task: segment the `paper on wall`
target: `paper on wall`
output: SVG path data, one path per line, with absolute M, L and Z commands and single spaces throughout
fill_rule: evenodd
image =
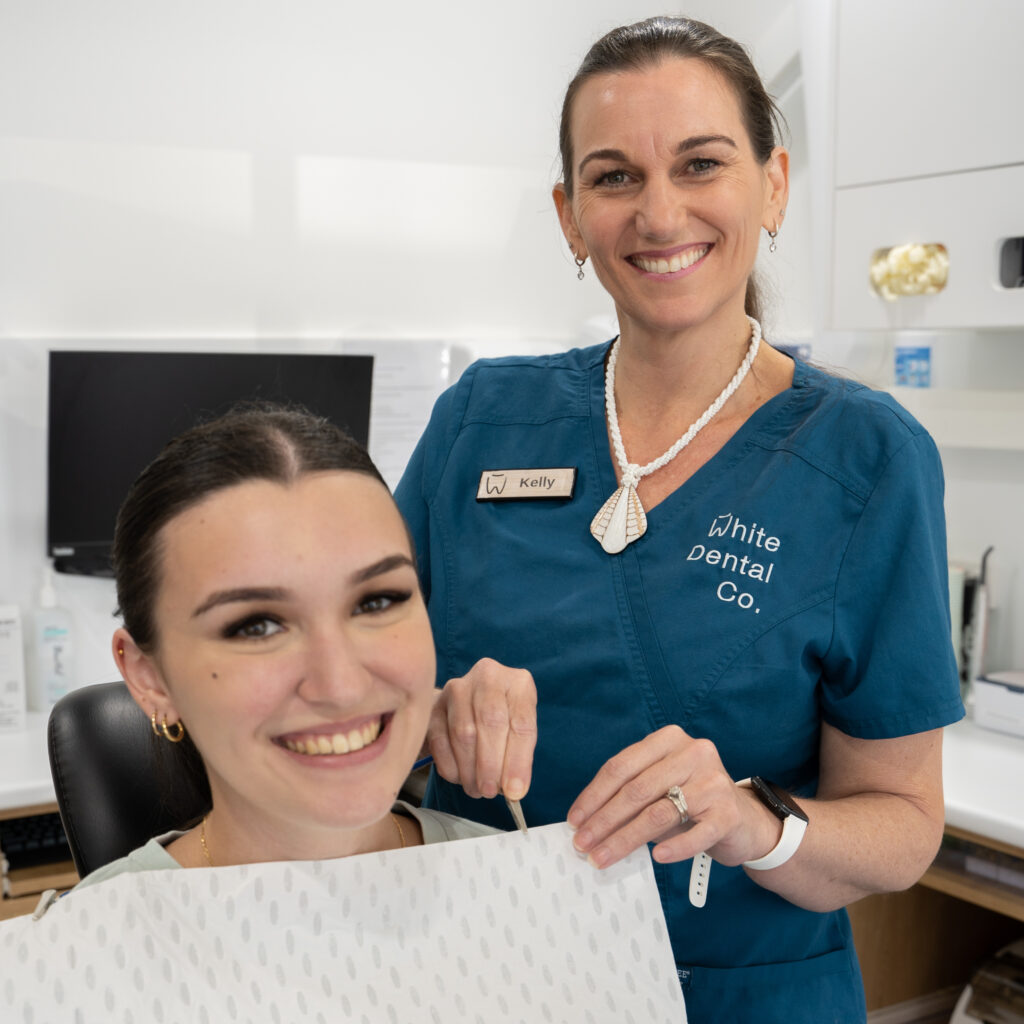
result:
M 600 873 L 574 853 L 565 823 L 512 833 L 322 862 L 291 862 L 197 870 L 163 870 L 122 875 L 62 898 L 38 922 L 26 917 L 0 925 L 0 1020 L 25 1024 L 68 1020 L 210 1024 L 239 1021 L 419 1024 L 566 1022 L 570 1024 L 679 1024 L 687 1019 L 647 848 Z
M 368 354 L 374 357 L 368 450 L 382 476 L 392 490 L 397 486 L 416 444 L 427 425 L 436 399 L 451 382 L 453 364 L 465 365 L 469 354 L 445 341 L 409 340 L 345 340 L 337 343 L 336 351 L 346 354 Z

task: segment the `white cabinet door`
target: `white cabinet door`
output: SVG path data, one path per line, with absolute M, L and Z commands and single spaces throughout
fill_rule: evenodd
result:
M 838 12 L 838 67 L 836 129 L 836 186 L 842 187 L 999 166 L 1024 162 L 1024 113 L 1021 101 L 1024 79 L 1024 5 L 1023 0 L 840 0 Z
M 1011 167 L 836 190 L 833 272 L 833 326 L 844 329 L 876 329 L 1006 327 L 1024 325 L 1024 288 L 1004 288 L 1000 282 L 1000 252 L 1005 238 L 1024 236 L 1024 164 Z M 871 259 L 876 250 L 914 242 L 945 245 L 949 258 L 948 284 L 936 295 L 904 297 L 888 302 L 873 291 L 868 277 Z

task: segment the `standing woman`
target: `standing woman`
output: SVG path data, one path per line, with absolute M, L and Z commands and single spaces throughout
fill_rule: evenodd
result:
M 791 360 L 762 339 L 751 276 L 762 229 L 774 239 L 783 222 L 788 190 L 788 154 L 778 143 L 777 112 L 742 47 L 698 21 L 657 18 L 615 30 L 596 43 L 567 90 L 560 130 L 564 177 L 553 193 L 562 228 L 581 275 L 590 267 L 615 301 L 621 334 L 609 344 L 542 358 L 489 360 L 475 364 L 440 401 L 396 495 L 415 536 L 445 690 L 431 720 L 431 744 L 437 771 L 427 798 L 446 811 L 509 827 L 496 793 L 520 796 L 530 824 L 569 818 L 578 848 L 601 868 L 650 841 L 691 1021 L 822 1022 L 864 1019 L 864 999 L 844 905 L 862 896 L 913 885 L 936 852 L 942 829 L 941 728 L 963 715 L 949 629 L 941 466 L 931 438 L 891 398 Z

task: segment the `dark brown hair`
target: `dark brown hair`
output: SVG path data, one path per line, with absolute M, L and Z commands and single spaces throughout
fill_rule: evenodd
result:
M 176 516 L 217 491 L 246 481 L 260 479 L 289 484 L 308 472 L 339 470 L 361 472 L 386 485 L 365 448 L 334 424 L 299 407 L 288 407 L 272 403 L 246 403 L 211 421 L 196 426 L 171 440 L 134 482 L 118 513 L 112 555 L 120 614 L 135 643 L 143 650 L 152 650 L 158 639 L 152 608 L 160 581 L 161 555 L 160 531 Z
M 719 73 L 731 86 L 736 96 L 755 157 L 762 164 L 766 163 L 781 139 L 784 119 L 777 105 L 767 92 L 748 54 L 742 45 L 702 22 L 681 17 L 660 16 L 613 29 L 593 44 L 567 88 L 562 107 L 559 135 L 563 182 L 566 194 L 571 200 L 573 192 L 572 108 L 578 92 L 589 79 L 604 74 L 648 69 L 670 59 L 699 59 Z M 746 313 L 760 319 L 760 304 L 753 275 L 747 283 Z

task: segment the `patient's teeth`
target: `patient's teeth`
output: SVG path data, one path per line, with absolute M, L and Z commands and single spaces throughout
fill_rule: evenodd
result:
M 287 738 L 283 740 L 283 745 L 288 749 L 297 753 L 315 756 L 320 755 L 338 755 L 357 751 L 374 742 L 380 736 L 382 725 L 380 719 L 365 723 L 362 727 L 351 730 L 347 733 L 339 732 L 329 735 L 324 734 L 297 739 Z

